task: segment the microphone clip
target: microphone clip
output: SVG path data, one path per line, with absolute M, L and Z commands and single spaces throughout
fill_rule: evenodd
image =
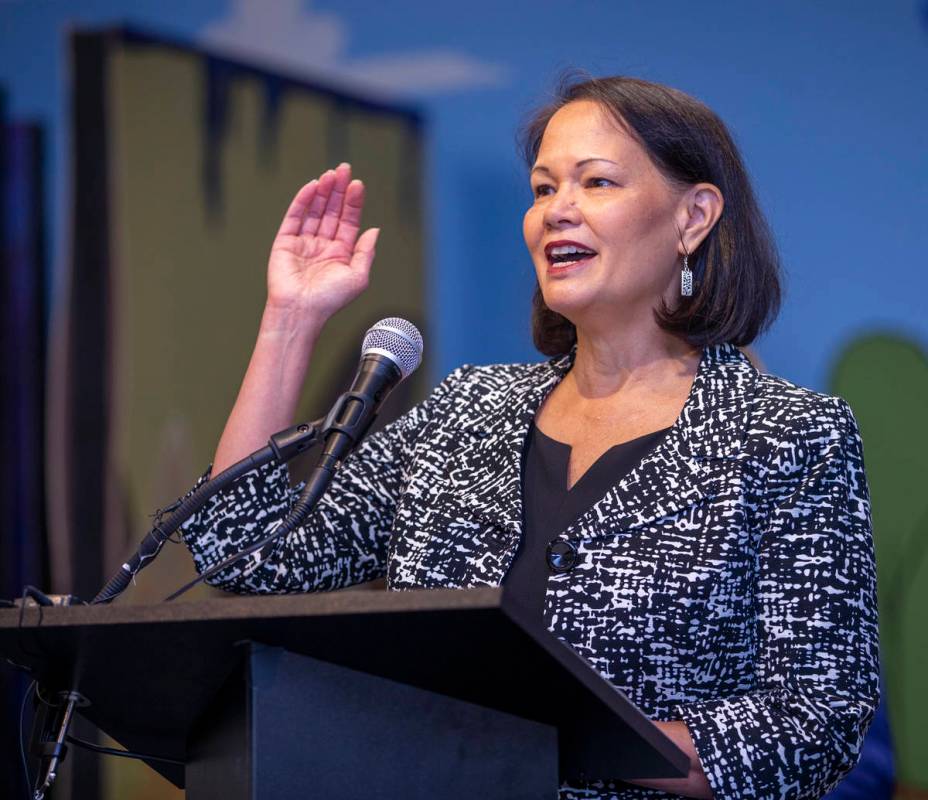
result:
M 278 463 L 285 463 L 314 445 L 320 439 L 320 428 L 317 424 L 301 423 L 279 432 L 271 436 L 268 443 Z
M 364 437 L 377 416 L 378 399 L 361 392 L 349 391 L 342 394 L 335 403 L 321 426 L 323 436 L 327 441 L 332 433 L 341 433 L 351 442 L 351 451 Z

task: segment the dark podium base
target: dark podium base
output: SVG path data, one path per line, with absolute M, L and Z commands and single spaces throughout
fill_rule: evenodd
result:
M 244 668 L 232 676 L 197 726 L 189 742 L 186 787 L 188 800 L 254 800 L 296 798 L 387 800 L 435 800 L 556 799 L 558 782 L 557 728 L 273 647 L 251 644 Z

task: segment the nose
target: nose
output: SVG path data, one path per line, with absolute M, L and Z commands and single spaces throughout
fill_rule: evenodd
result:
M 545 206 L 544 221 L 546 227 L 550 229 L 557 229 L 576 224 L 580 218 L 579 211 L 576 206 L 576 197 L 574 187 L 566 182 L 560 186 L 555 194 L 551 196 Z

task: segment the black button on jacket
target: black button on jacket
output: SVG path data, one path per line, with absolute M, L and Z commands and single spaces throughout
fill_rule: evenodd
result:
M 614 487 L 556 538 L 579 555 L 575 568 L 547 577 L 544 623 L 655 720 L 685 720 L 716 798 L 815 798 L 851 769 L 878 701 L 878 636 L 869 501 L 858 428 L 847 403 L 757 372 L 736 347 L 724 345 L 706 348 L 681 415 L 662 441 Z M 460 368 L 439 385 L 428 400 L 365 442 L 345 464 L 312 518 L 262 559 L 222 573 L 216 584 L 237 592 L 288 592 L 332 589 L 386 575 L 390 589 L 500 585 L 519 547 L 522 523 L 521 454 L 528 428 L 544 398 L 571 367 L 572 355 L 539 364 Z M 217 497 L 185 527 L 185 539 L 201 571 L 268 532 L 294 501 L 285 469 L 264 468 Z M 605 776 L 581 792 L 564 786 L 560 797 L 668 797 L 659 792 L 613 783 Z

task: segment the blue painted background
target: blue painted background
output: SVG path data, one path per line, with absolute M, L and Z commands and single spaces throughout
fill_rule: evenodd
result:
M 429 122 L 433 334 L 429 342 L 429 368 L 436 379 L 463 361 L 485 362 L 535 358 L 528 331 L 531 264 L 521 242 L 521 215 L 530 198 L 525 173 L 515 153 L 514 133 L 525 113 L 544 97 L 560 70 L 574 65 L 598 74 L 625 73 L 672 84 L 703 99 L 723 116 L 740 144 L 780 244 L 788 276 L 787 299 L 780 320 L 756 348 L 770 370 L 805 385 L 824 390 L 835 350 L 858 333 L 878 328 L 902 333 L 928 344 L 925 213 L 928 206 L 928 10 L 917 0 L 750 3 L 508 1 L 473 0 L 465 6 L 413 0 L 373 3 L 368 0 L 279 0 L 264 5 L 301 22 L 307 32 L 306 66 L 289 69 L 327 80 L 350 74 L 361 83 L 384 62 L 408 64 L 397 83 L 397 94 L 422 108 Z M 51 289 L 53 304 L 61 283 L 65 221 L 62 211 L 67 160 L 65 32 L 69 26 L 124 22 L 196 41 L 248 14 L 246 0 L 207 0 L 170 4 L 151 0 L 96 0 L 89 2 L 0 0 L 0 82 L 8 88 L 10 116 L 35 118 L 50 126 L 49 192 L 54 236 Z M 255 28 L 256 60 L 275 50 L 265 31 Z M 418 57 L 435 80 L 407 78 Z M 442 79 L 440 65 L 462 66 Z M 246 32 L 238 56 L 250 53 Z
M 67 259 L 68 87 L 66 36 L 69 28 L 125 24 L 193 42 L 318 82 L 349 82 L 362 92 L 411 102 L 423 111 L 428 124 L 431 334 L 427 343 L 427 364 L 434 381 L 461 363 L 536 359 L 529 336 L 529 299 L 534 276 L 521 239 L 521 216 L 530 199 L 525 171 L 516 154 L 515 132 L 526 113 L 543 99 L 562 69 L 578 66 L 595 74 L 630 74 L 676 86 L 704 100 L 725 119 L 740 145 L 780 245 L 787 274 L 786 301 L 779 321 L 756 348 L 769 370 L 806 386 L 827 391 L 829 374 L 843 344 L 871 331 L 898 333 L 928 349 L 928 134 L 928 0 L 731 2 L 510 1 L 472 0 L 463 5 L 421 0 L 315 0 L 191 0 L 182 3 L 157 0 L 0 0 L 0 84 L 8 93 L 8 116 L 40 122 L 49 134 L 46 173 L 51 254 L 47 284 L 52 316 L 62 296 Z M 294 188 L 311 176 L 293 175 Z

